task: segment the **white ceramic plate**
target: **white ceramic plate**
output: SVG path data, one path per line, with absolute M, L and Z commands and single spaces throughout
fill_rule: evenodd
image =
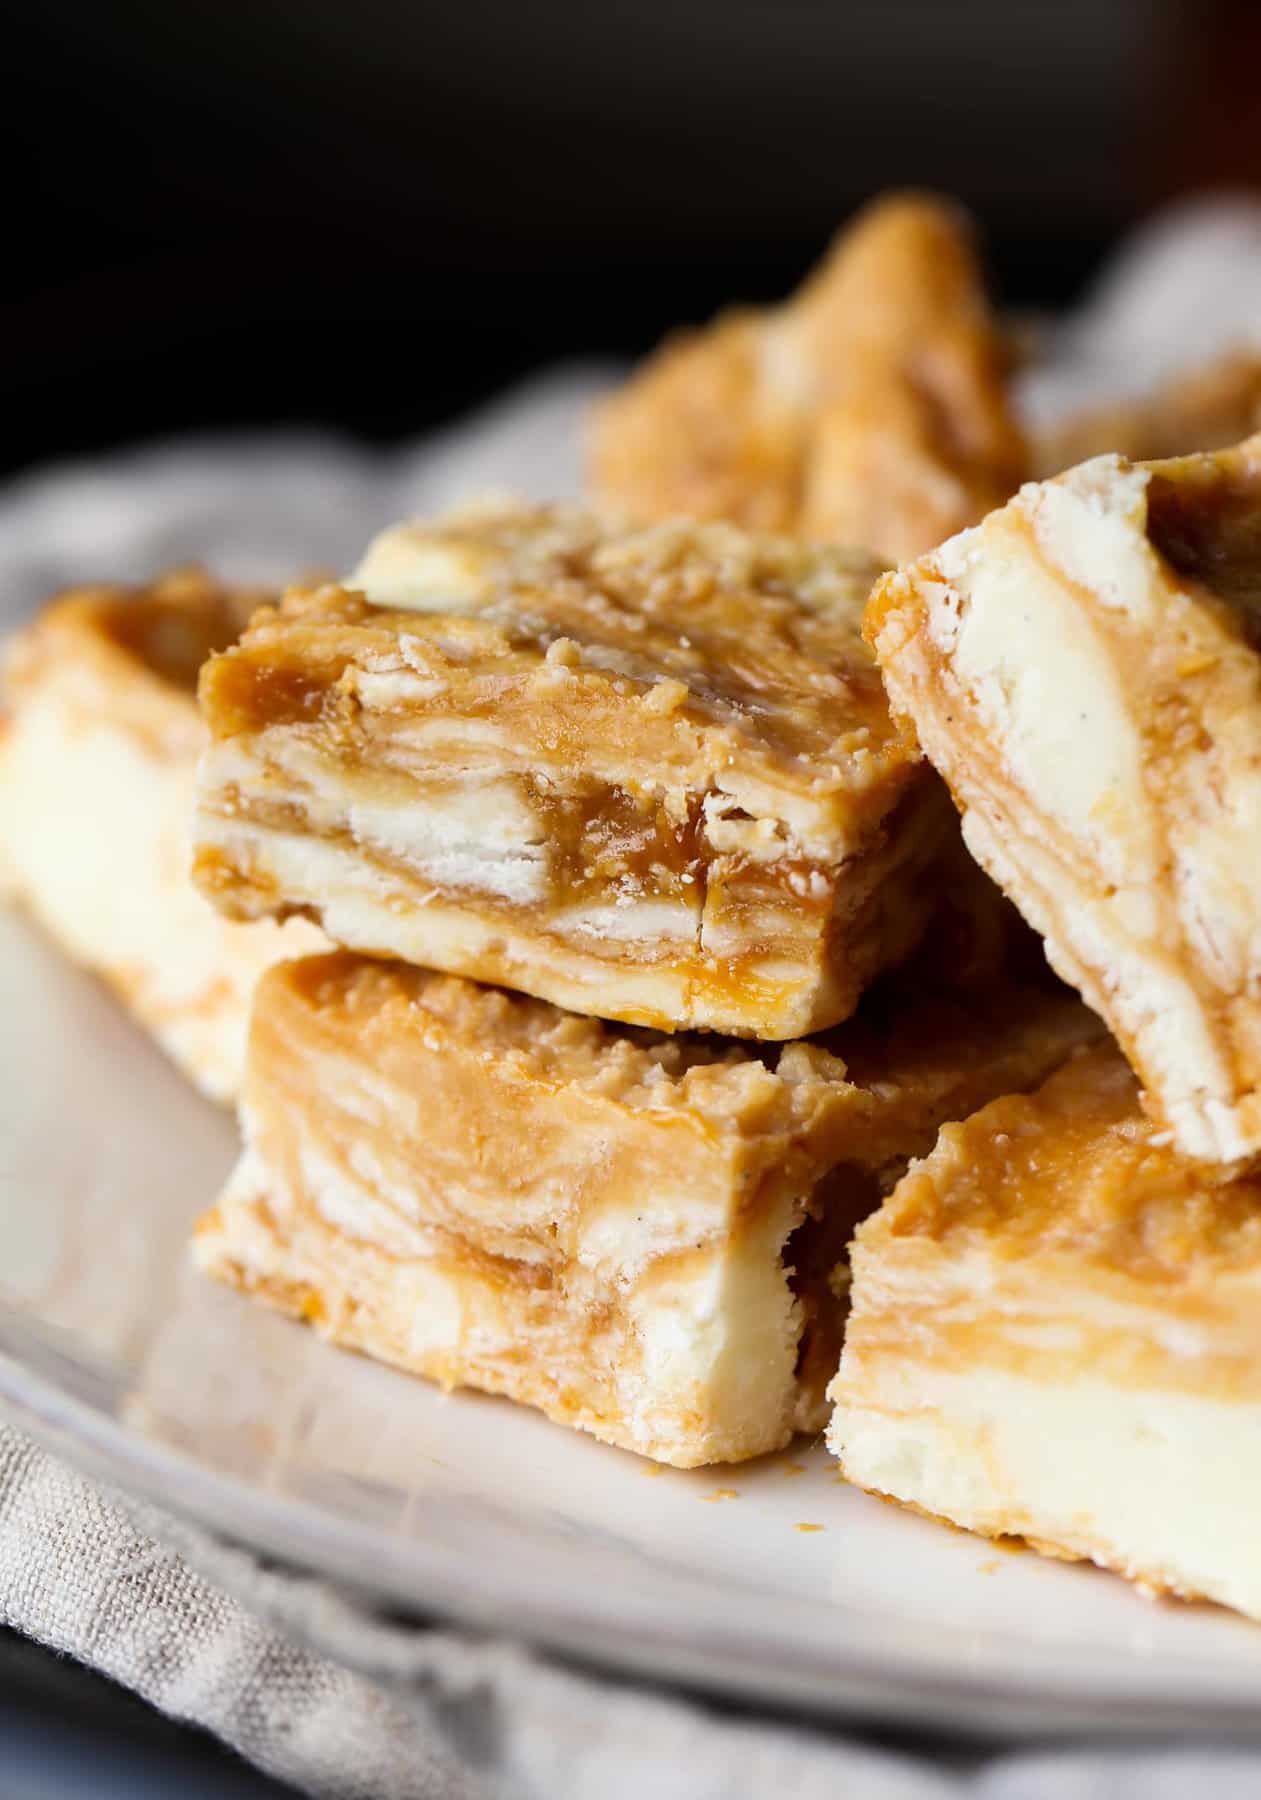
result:
M 453 1396 L 330 1348 L 302 1328 L 201 1279 L 184 1257 L 188 1230 L 232 1162 L 232 1122 L 196 1098 L 96 985 L 71 970 L 19 919 L 0 910 L 0 1396 L 7 1411 L 80 1465 L 260 1549 L 335 1575 L 388 1604 L 514 1633 L 593 1662 L 805 1707 L 1008 1731 L 1159 1727 L 1261 1733 L 1261 1630 L 1211 1608 L 1152 1603 L 1096 1570 L 1010 1555 L 841 1486 L 819 1445 L 735 1468 L 687 1473 L 664 1470 L 476 1394 Z

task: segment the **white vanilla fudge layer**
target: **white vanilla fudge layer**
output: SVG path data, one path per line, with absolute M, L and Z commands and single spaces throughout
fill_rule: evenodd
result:
M 828 1435 L 848 1479 L 869 1490 L 905 1500 L 921 1510 L 987 1536 L 1023 1536 L 1048 1553 L 1098 1562 L 1155 1593 L 1210 1599 L 1261 1619 L 1261 1552 L 1255 1528 L 1256 1481 L 1261 1479 L 1261 1397 L 1246 1405 L 1157 1390 L 1130 1394 L 1089 1376 L 1061 1386 L 993 1372 L 918 1367 L 902 1399 L 883 1387 L 877 1405 L 841 1402 Z
M 1144 467 L 1107 456 L 1023 493 L 980 525 L 885 581 L 873 599 L 867 624 L 895 710 L 910 718 L 923 749 L 945 777 L 963 814 L 964 841 L 1045 939 L 1051 962 L 1109 1022 L 1141 1077 L 1151 1106 L 1185 1154 L 1207 1162 L 1245 1165 L 1261 1150 L 1261 662 L 1253 646 L 1252 606 L 1261 589 L 1261 439 L 1234 451 Z

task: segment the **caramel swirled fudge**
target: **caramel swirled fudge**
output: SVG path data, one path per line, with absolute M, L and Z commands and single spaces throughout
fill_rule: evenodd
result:
M 853 1227 L 946 1117 L 959 1117 L 996 1093 L 1033 1085 L 1099 1027 L 1074 997 L 1005 984 L 961 998 L 932 998 L 921 982 L 873 990 L 860 1015 L 821 1040 L 764 1048 L 691 1033 L 669 1036 L 570 1015 L 544 1002 L 402 965 L 341 953 L 277 966 L 258 987 L 241 1112 L 246 1149 L 224 1195 L 202 1225 L 194 1248 L 204 1269 L 303 1318 L 334 1341 L 443 1382 L 504 1394 L 608 1441 L 681 1466 L 755 1456 L 825 1422 L 824 1388 L 836 1369 L 844 1307 L 844 1251 Z
M 194 700 L 197 670 L 208 655 L 232 642 L 265 594 L 222 586 L 197 570 L 180 570 L 146 588 L 102 587 L 74 591 L 54 601 L 9 644 L 0 678 L 0 851 L 4 883 L 69 955 L 100 974 L 205 1093 L 226 1100 L 235 1090 L 244 1053 L 249 1001 L 257 975 L 278 956 L 308 953 L 324 944 L 310 924 L 235 926 L 218 917 L 190 885 L 188 831 L 198 758 L 206 737 Z
M 1143 465 L 1104 456 L 1021 494 L 978 526 L 880 582 L 866 620 L 891 699 L 953 791 L 969 849 L 1043 936 L 1051 962 L 1107 1020 L 1142 1080 L 1152 1115 L 1186 1156 L 1241 1167 L 1261 1154 L 1261 670 L 1257 636 L 1261 581 L 1261 436 L 1232 450 Z
M 852 1302 L 828 1438 L 849 1480 L 981 1534 L 1017 1534 L 1054 1555 L 1092 1559 L 1156 1591 L 1213 1599 L 1261 1618 L 1261 1554 L 1255 1526 L 1254 1452 L 1261 1471 L 1261 1180 L 1246 1176 L 1225 1183 L 1173 1152 L 1140 1108 L 1135 1078 L 1114 1045 L 1072 1059 L 1034 1095 L 999 1098 L 964 1123 L 945 1126 L 937 1145 L 858 1231 L 852 1250 Z
M 341 945 L 518 989 L 585 1013 L 666 1029 L 697 1027 L 773 1039 L 797 1036 L 848 1016 L 867 981 L 912 948 L 936 896 L 926 872 L 957 829 L 947 796 L 889 717 L 878 670 L 860 635 L 861 610 L 874 572 L 865 558 L 711 525 L 668 524 L 630 532 L 577 509 L 467 511 L 439 525 L 396 528 L 376 542 L 346 587 L 292 593 L 203 671 L 200 696 L 213 743 L 202 764 L 194 873 L 202 891 L 234 919 L 309 913 Z
M 873 203 L 840 235 L 827 259 L 792 299 L 777 309 L 732 311 L 706 330 L 673 338 L 598 411 L 592 446 L 592 489 L 598 498 L 644 520 L 677 514 L 728 519 L 748 527 L 869 546 L 893 560 L 920 553 L 1006 499 L 1027 473 L 1025 447 L 1006 392 L 1004 341 L 990 311 L 967 220 L 956 208 L 929 196 L 898 194 Z

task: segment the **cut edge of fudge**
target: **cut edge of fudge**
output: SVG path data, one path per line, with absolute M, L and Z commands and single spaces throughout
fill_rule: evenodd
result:
M 932 910 L 932 867 L 957 837 L 949 803 L 904 732 L 890 720 L 878 672 L 860 634 L 871 566 L 844 553 L 682 523 L 629 532 L 581 508 L 493 508 L 389 534 L 366 558 L 368 595 L 335 588 L 291 595 L 203 671 L 200 694 L 212 737 L 201 777 L 193 874 L 204 894 L 230 916 L 248 918 L 306 910 L 347 946 L 522 988 L 558 1003 L 664 1029 L 699 1027 L 746 1036 L 790 1038 L 847 1016 L 868 981 L 911 951 Z
M 895 710 L 912 723 L 923 749 L 953 790 L 968 847 L 1046 941 L 1050 962 L 1106 1019 L 1144 1082 L 1148 1103 L 1185 1154 L 1209 1163 L 1243 1166 L 1261 1154 L 1261 963 L 1261 663 L 1255 643 L 1261 584 L 1261 442 L 1260 435 L 1231 450 L 1148 465 L 1103 456 L 1044 484 L 1032 484 L 986 521 L 876 585 L 866 623 Z

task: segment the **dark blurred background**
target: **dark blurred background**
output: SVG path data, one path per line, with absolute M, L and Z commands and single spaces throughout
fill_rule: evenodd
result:
M 393 0 L 256 0 L 255 5 L 35 0 L 7 18 L 5 262 L 0 339 L 0 468 L 189 426 L 320 420 L 384 438 L 435 424 L 524 371 L 567 353 L 640 352 L 674 321 L 703 318 L 729 299 L 777 297 L 797 279 L 847 212 L 882 185 L 919 182 L 958 193 L 980 216 L 999 293 L 1013 305 L 1055 306 L 1076 294 L 1119 231 L 1164 199 L 1212 185 L 1261 182 L 1254 75 L 1261 62 L 1261 8 L 1247 0 L 948 4 L 941 0 L 638 0 L 455 0 L 440 6 Z

